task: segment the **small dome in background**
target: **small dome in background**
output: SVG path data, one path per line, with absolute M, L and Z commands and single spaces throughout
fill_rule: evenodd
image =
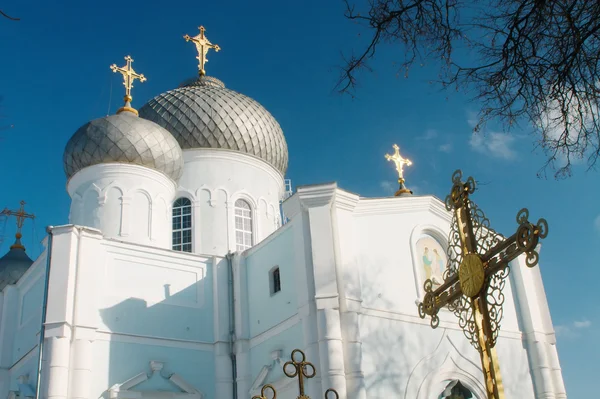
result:
M 177 182 L 183 172 L 183 157 L 181 148 L 170 133 L 156 124 L 142 118 L 131 112 L 124 111 L 117 114 L 97 119 L 87 123 L 77 130 L 67 144 L 63 156 L 65 173 L 68 179 L 85 167 L 106 163 L 116 163 L 133 164 L 152 168 L 163 173 Z
M 168 91 L 153 98 L 139 110 L 140 117 L 156 123 L 169 131 L 177 141 L 182 149 L 209 148 L 234 150 L 261 158 L 285 175 L 288 164 L 288 153 L 287 144 L 281 127 L 272 115 L 261 105 L 249 97 L 229 89 L 218 79 L 206 75 L 187 82 L 179 88 Z
M 2 291 L 5 286 L 15 284 L 27 271 L 33 262 L 26 253 L 24 248 L 20 241 L 21 235 L 17 232 L 16 241 L 10 248 L 9 252 L 4 255 L 0 260 L 0 291 Z

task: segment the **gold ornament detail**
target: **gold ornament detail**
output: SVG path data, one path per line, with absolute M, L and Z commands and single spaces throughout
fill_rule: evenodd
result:
M 399 190 L 395 194 L 395 196 L 399 196 L 402 194 L 412 194 L 412 191 L 406 188 L 404 184 L 405 182 L 404 175 L 403 177 L 404 169 L 403 171 L 404 166 L 411 166 L 413 162 L 408 159 L 401 156 L 399 152 L 399 147 L 397 144 L 393 144 L 394 154 L 385 154 L 385 158 L 387 161 L 391 161 L 395 164 L 398 175 Z
M 310 399 L 310 397 L 305 394 L 305 379 L 309 379 L 315 377 L 316 373 L 316 369 L 312 363 L 307 361 L 304 352 L 299 349 L 294 349 L 291 354 L 291 360 L 284 363 L 283 367 L 283 371 L 286 376 L 290 378 L 298 378 L 299 395 L 296 399 Z M 252 399 L 276 399 L 277 394 L 273 386 L 268 383 L 261 388 L 261 394 L 252 397 Z M 339 399 L 339 394 L 335 389 L 331 388 L 325 391 L 324 399 Z M 269 389 L 272 393 L 272 397 L 267 397 L 266 392 Z
M 116 112 L 119 113 L 123 111 L 128 111 L 138 115 L 138 111 L 131 107 L 132 96 L 131 95 L 131 90 L 133 87 L 133 82 L 137 79 L 144 83 L 147 79 L 143 74 L 139 74 L 134 71 L 132 67 L 133 59 L 128 55 L 124 58 L 126 61 L 126 65 L 118 68 L 116 64 L 112 64 L 110 68 L 114 73 L 118 72 L 122 74 L 124 80 L 124 84 L 126 91 L 124 98 L 125 105 Z
M 484 267 L 479 256 L 476 254 L 467 254 L 462 261 L 459 268 L 459 280 L 461 289 L 465 295 L 472 298 L 478 295 L 484 283 L 485 276 Z
M 33 214 L 26 213 L 24 207 L 26 203 L 23 199 L 20 203 L 20 207 L 18 210 L 14 211 L 7 208 L 0 212 L 0 215 L 10 216 L 14 216 L 16 218 L 17 230 L 15 237 L 16 239 L 14 244 L 9 249 L 20 249 L 25 250 L 25 248 L 22 244 L 20 240 L 22 237 L 22 229 L 25 219 L 35 219 L 35 215 Z
M 214 44 L 214 46 L 205 36 L 205 28 L 202 26 L 199 27 L 200 32 L 197 36 L 191 37 L 187 34 L 183 36 L 186 42 L 191 41 L 195 44 L 198 54 L 197 58 L 199 62 L 199 76 L 206 76 L 205 65 L 208 61 L 207 54 L 210 49 L 214 49 L 216 53 L 221 49 L 218 45 Z
M 420 318 L 431 317 L 431 327 L 436 328 L 439 324 L 439 310 L 446 307 L 458 317 L 460 326 L 467 337 L 480 354 L 489 399 L 504 399 L 504 391 L 495 348 L 503 312 L 504 295 L 503 290 L 510 270 L 508 264 L 522 254 L 526 254 L 526 266 L 533 267 L 538 263 L 539 255 L 536 249 L 540 239 L 546 238 L 548 231 L 548 223 L 542 218 L 535 225 L 528 220 L 529 212 L 525 209 L 520 210 L 517 215 L 518 228 L 515 234 L 505 239 L 491 228 L 489 220 L 485 215 L 469 197 L 475 190 L 475 180 L 470 176 L 465 183 L 462 179 L 462 171 L 456 170 L 452 177 L 453 186 L 445 201 L 446 209 L 453 212 L 447 252 L 448 266 L 444 276 L 444 283 L 433 291 L 432 281 L 428 279 L 424 284 L 425 295 L 422 302 L 417 305 Z

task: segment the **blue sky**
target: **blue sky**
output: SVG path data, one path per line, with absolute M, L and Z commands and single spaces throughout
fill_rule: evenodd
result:
M 562 181 L 535 177 L 546 158 L 534 149 L 534 137 L 518 130 L 508 137 L 490 126 L 484 138 L 472 136 L 471 124 L 477 105 L 456 92 L 442 92 L 428 81 L 435 77 L 435 65 L 416 66 L 407 78 L 396 76 L 395 62 L 400 61 L 398 49 L 388 45 L 381 48 L 372 73 L 362 73 L 355 99 L 334 92 L 342 53 L 361 48 L 369 33 L 343 18 L 343 2 L 308 0 L 291 6 L 286 1 L 179 2 L 147 1 L 128 6 L 98 2 L 67 1 L 53 2 L 20 0 L 2 10 L 23 20 L 16 22 L 0 19 L 1 85 L 0 126 L 15 124 L 13 129 L 0 131 L 0 208 L 17 206 L 21 198 L 28 202 L 27 209 L 37 215 L 34 235 L 31 222 L 24 228 L 24 241 L 32 255 L 38 255 L 45 226 L 67 223 L 69 203 L 61 158 L 66 142 L 78 127 L 90 120 L 114 112 L 121 104 L 123 89 L 121 78 L 108 69 L 113 62 L 121 66 L 129 53 L 134 59 L 134 68 L 149 79 L 134 86 L 133 106 L 139 108 L 151 97 L 174 87 L 196 74 L 195 47 L 181 38 L 184 34 L 196 35 L 198 25 L 205 25 L 208 38 L 223 49 L 208 56 L 207 73 L 220 79 L 230 88 L 255 98 L 276 117 L 286 134 L 290 155 L 288 175 L 294 186 L 335 181 L 343 188 L 366 196 L 386 196 L 393 192 L 395 177 L 394 167 L 383 158 L 395 142 L 414 164 L 405 173 L 407 184 L 418 194 L 433 194 L 443 199 L 449 190 L 451 172 L 459 168 L 483 183 L 474 198 L 500 233 L 512 234 L 516 227 L 516 211 L 528 206 L 532 219 L 547 218 L 551 232 L 544 242 L 540 263 L 558 340 L 558 348 L 568 393 L 575 399 L 595 390 L 596 361 L 600 356 L 599 333 L 600 317 L 595 286 L 600 280 L 600 211 L 597 198 L 600 194 L 600 174 L 578 166 L 573 177 Z M 14 229 L 11 220 L 1 252 L 7 251 Z

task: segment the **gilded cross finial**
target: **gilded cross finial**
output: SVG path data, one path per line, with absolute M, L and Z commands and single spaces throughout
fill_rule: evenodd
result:
M 411 166 L 412 162 L 408 159 L 401 156 L 399 152 L 399 146 L 395 144 L 393 145 L 394 151 L 394 155 L 385 154 L 386 160 L 394 162 L 399 176 L 398 182 L 400 186 L 399 190 L 394 195 L 399 196 L 402 194 L 412 194 L 412 192 L 404 186 L 405 180 L 403 176 L 403 169 L 404 165 Z
M 304 352 L 298 349 L 292 350 L 291 360 L 285 363 L 283 367 L 283 371 L 287 377 L 292 378 L 298 377 L 299 391 L 298 399 L 308 399 L 304 392 L 304 378 L 312 378 L 316 375 L 316 370 L 313 364 L 307 361 Z M 300 355 L 299 359 L 296 359 L 298 353 Z M 293 371 L 289 370 L 293 366 Z
M 9 249 L 14 249 L 16 248 L 21 249 L 25 249 L 20 240 L 22 236 L 21 232 L 25 219 L 34 219 L 36 215 L 26 213 L 24 209 L 25 201 L 20 201 L 20 207 L 17 211 L 13 211 L 6 208 L 0 213 L 0 215 L 12 216 L 16 217 L 17 231 L 15 235 L 16 239 L 15 243 Z
M 124 79 L 124 85 L 126 89 L 126 93 L 124 99 L 125 103 L 124 107 L 120 108 L 117 113 L 124 111 L 128 111 L 133 113 L 137 115 L 137 111 L 131 107 L 132 96 L 131 95 L 131 90 L 133 86 L 133 82 L 138 78 L 141 82 L 145 82 L 146 78 L 143 74 L 139 74 L 134 71 L 132 67 L 132 63 L 134 60 L 128 55 L 124 57 L 126 61 L 126 65 L 122 67 L 117 67 L 116 63 L 110 66 L 110 67 L 113 72 L 118 72 L 122 74 Z
M 217 44 L 213 45 L 205 36 L 205 28 L 202 26 L 199 27 L 200 32 L 197 36 L 191 37 L 187 34 L 183 36 L 186 41 L 191 41 L 195 44 L 198 54 L 197 58 L 199 62 L 199 75 L 202 76 L 206 75 L 204 67 L 208 61 L 206 56 L 209 50 L 213 48 L 216 52 L 220 51 L 220 47 Z

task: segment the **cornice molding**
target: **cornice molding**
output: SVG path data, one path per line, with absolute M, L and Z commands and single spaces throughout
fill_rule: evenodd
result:
M 177 187 L 176 183 L 171 179 L 161 172 L 155 170 L 147 167 L 132 164 L 110 163 L 106 163 L 89 166 L 82 169 L 70 178 L 67 183 L 67 192 L 72 196 L 79 186 L 87 182 L 92 182 L 102 178 L 108 178 L 137 177 L 149 178 L 163 185 L 167 190 L 175 192 Z
M 303 209 L 325 206 L 331 204 L 335 198 L 338 187 L 336 182 L 331 183 L 326 183 L 318 185 L 306 186 L 298 187 L 295 195 L 299 200 Z
M 419 211 L 429 211 L 450 222 L 453 215 L 446 210 L 443 202 L 434 196 L 413 196 L 411 197 L 369 198 L 361 198 L 354 213 L 358 216 L 377 215 L 387 214 L 391 212 L 398 213 L 403 213 Z

